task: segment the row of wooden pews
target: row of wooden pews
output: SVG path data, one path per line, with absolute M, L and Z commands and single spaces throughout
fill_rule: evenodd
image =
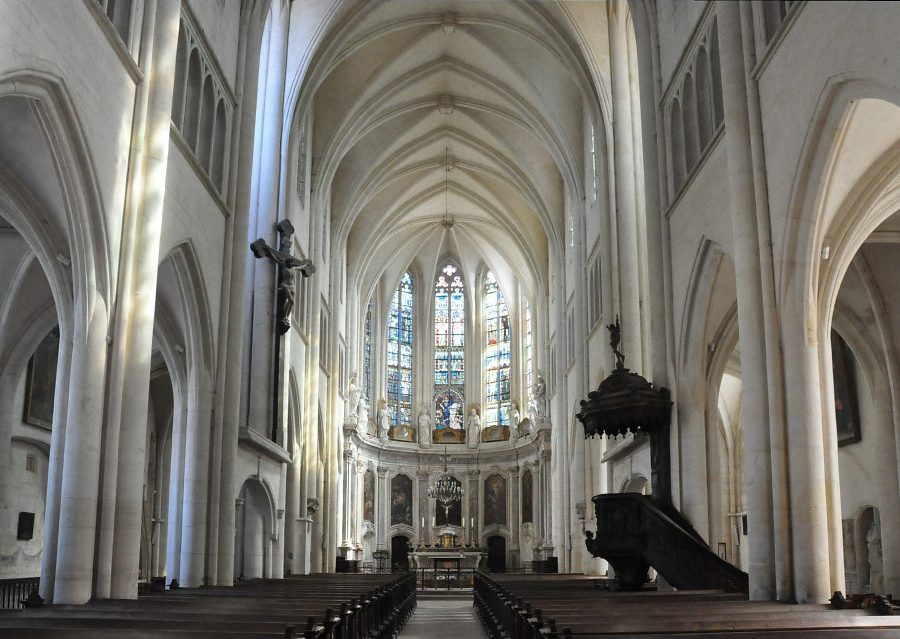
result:
M 841 639 L 897 639 L 900 635 L 900 616 L 876 616 L 865 610 L 832 610 L 826 605 L 799 605 L 774 602 L 749 602 L 744 594 L 719 591 L 613 592 L 601 589 L 607 581 L 580 575 L 489 575 L 476 573 L 474 583 L 474 605 L 490 639 L 598 639 L 611 637 L 643 639 L 676 636 L 680 639 Z
M 0 638 L 16 639 L 196 639 L 391 639 L 403 626 L 416 607 L 416 584 L 414 574 L 394 575 L 325 575 L 290 576 L 282 580 L 254 580 L 231 587 L 207 587 L 146 594 L 133 601 L 119 600 L 98 601 L 82 606 L 48 606 L 0 614 Z

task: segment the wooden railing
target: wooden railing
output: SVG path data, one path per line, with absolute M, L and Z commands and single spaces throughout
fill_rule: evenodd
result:
M 37 589 L 39 585 L 39 577 L 7 579 L 0 580 L 0 609 L 11 610 L 24 608 L 22 601 L 27 599 L 32 590 Z

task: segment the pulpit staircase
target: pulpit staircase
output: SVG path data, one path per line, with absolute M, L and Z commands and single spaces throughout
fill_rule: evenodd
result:
M 748 575 L 716 555 L 672 502 L 670 468 L 670 416 L 672 404 L 667 388 L 656 388 L 639 374 L 629 371 L 624 365 L 625 356 L 618 349 L 621 330 L 617 317 L 616 323 L 608 326 L 611 336 L 610 345 L 616 357 L 616 368 L 581 404 L 581 411 L 577 416 L 584 426 L 585 436 L 616 437 L 630 433 L 638 437 L 648 437 L 650 442 L 652 496 L 630 493 L 596 495 L 593 499 L 597 522 L 597 533 L 585 532 L 587 549 L 594 555 L 608 560 L 614 569 L 618 586 L 624 590 L 640 590 L 646 579 L 648 567 L 652 567 L 674 587 L 680 589 L 715 589 L 743 592 L 748 591 Z

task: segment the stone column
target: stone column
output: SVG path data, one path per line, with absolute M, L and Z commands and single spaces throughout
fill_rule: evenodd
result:
M 472 470 L 467 473 L 468 483 L 469 522 L 466 523 L 471 527 L 470 534 L 470 538 L 471 542 L 479 546 L 481 545 L 479 533 L 480 525 L 480 511 L 479 506 L 480 502 L 479 498 L 480 492 L 480 478 L 481 474 L 480 470 Z
M 352 546 L 351 541 L 351 522 L 353 511 L 353 488 L 355 476 L 354 452 L 350 449 L 346 447 L 343 451 L 343 498 L 342 521 L 342 534 L 341 553 L 345 558 Z
M 118 342 L 111 367 L 122 374 L 120 414 L 110 416 L 107 434 L 112 435 L 118 425 L 118 454 L 106 464 L 104 508 L 98 570 L 97 596 L 130 599 L 137 598 L 138 565 L 134 560 L 140 549 L 143 499 L 143 473 L 134 470 L 144 468 L 151 355 L 161 232 L 163 216 L 180 10 L 180 0 L 158 1 L 154 22 L 144 25 L 144 30 L 152 28 L 153 36 L 150 70 L 145 70 L 145 78 L 150 82 L 146 116 L 145 142 L 141 145 L 142 153 L 133 166 L 137 173 L 128 198 L 138 210 L 134 211 L 134 242 L 126 242 L 124 248 L 129 254 L 131 276 L 119 291 L 120 301 L 116 323 Z M 107 444 L 108 455 L 114 450 L 115 437 L 111 437 Z M 149 2 L 145 11 L 145 18 L 150 18 L 153 3 Z M 106 548 L 111 548 L 110 565 L 105 562 Z M 109 509 L 114 503 L 114 524 Z M 138 193 L 143 194 L 143 199 L 136 202 Z
M 418 532 L 418 539 L 420 544 L 431 544 L 431 532 L 428 494 L 430 473 L 427 469 L 421 469 L 416 472 L 418 487 L 418 516 L 415 522 L 415 526 Z M 422 525 L 424 520 L 424 526 Z
M 271 21 L 268 41 L 263 43 L 267 63 L 265 73 L 259 77 L 265 87 L 263 100 L 258 154 L 255 159 L 258 167 L 254 176 L 251 203 L 251 228 L 255 219 L 254 236 L 263 238 L 271 246 L 278 246 L 275 227 L 279 211 L 279 177 L 282 159 L 283 115 L 287 45 L 290 17 L 289 5 L 274 1 L 271 6 Z M 272 429 L 273 372 L 275 363 L 274 340 L 274 322 L 276 275 L 274 265 L 267 260 L 251 260 L 248 266 L 253 288 L 250 333 L 253 346 L 249 354 L 249 427 L 268 437 Z
M 64 455 L 67 425 L 67 399 L 69 391 L 71 359 L 72 355 L 71 328 L 67 328 L 65 323 L 61 321 L 59 351 L 57 365 L 57 378 L 54 396 L 54 408 L 52 425 L 44 525 L 43 551 L 41 561 L 40 595 L 48 601 L 53 601 L 58 543 L 58 531 L 60 507 L 60 497 L 62 490 L 62 466 Z
M 232 585 L 234 577 L 234 523 L 232 503 L 239 489 L 235 475 L 240 423 L 247 411 L 241 410 L 243 377 L 247 372 L 243 364 L 244 342 L 245 301 L 249 255 L 249 217 L 251 206 L 255 131 L 257 111 L 257 92 L 264 25 L 258 4 L 249 17 L 246 28 L 241 30 L 239 47 L 246 54 L 238 63 L 237 91 L 240 97 L 233 119 L 230 150 L 236 161 L 229 166 L 234 185 L 234 213 L 226 224 L 230 223 L 230 247 L 226 246 L 223 267 L 229 274 L 223 281 L 222 301 L 223 315 L 227 311 L 226 323 L 219 323 L 219 375 L 217 390 L 220 394 L 217 416 L 221 421 L 218 526 L 216 585 Z M 305 496 L 300 496 L 304 503 L 301 511 L 305 515 Z
M 617 0 L 609 5 L 609 26 L 611 73 L 611 87 L 613 106 L 614 163 L 616 249 L 618 254 L 620 309 L 622 332 L 622 347 L 633 369 L 638 370 L 642 361 L 639 263 L 638 258 L 637 222 L 638 214 L 636 194 L 634 152 L 633 148 L 630 73 L 628 66 L 628 46 L 626 36 L 625 12 L 626 6 L 624 0 Z
M 184 404 L 186 400 L 182 391 L 184 383 L 177 371 L 176 376 L 173 380 L 173 404 L 174 408 L 173 414 L 170 473 L 169 478 L 167 525 L 167 543 L 166 572 L 168 579 L 180 579 L 181 536 L 184 466 L 184 450 L 186 411 Z M 228 510 L 232 518 L 232 526 L 234 525 L 233 506 L 233 501 Z
M 382 550 L 386 549 L 386 535 L 387 531 L 386 518 L 390 507 L 387 495 L 388 494 L 386 477 L 388 468 L 383 466 L 378 466 L 376 470 L 377 472 L 376 497 L 376 541 L 378 550 Z
M 58 543 L 53 602 L 63 604 L 83 604 L 90 600 L 92 592 L 101 449 L 108 320 L 106 304 L 96 292 L 82 292 L 90 298 L 76 300 L 75 317 L 86 317 L 86 322 L 75 327 L 72 346 L 72 360 L 70 377 L 59 511 Z
M 517 466 L 510 469 L 510 506 L 509 513 L 510 519 L 509 523 L 510 537 L 509 555 L 513 569 L 520 567 L 519 558 L 519 536 L 521 516 L 520 499 L 520 468 Z
M 209 449 L 210 437 L 211 385 L 206 371 L 198 368 L 199 364 L 192 367 L 188 375 L 189 382 L 186 431 L 181 536 L 180 584 L 184 587 L 197 587 L 203 584 L 206 576 L 205 569 L 208 492 Z
M 542 540 L 544 559 L 553 551 L 553 541 L 552 512 L 550 506 L 550 501 L 552 488 L 551 477 L 551 453 L 548 449 L 540 452 L 540 475 L 541 479 L 540 496 L 540 512 Z
M 720 2 L 717 6 L 718 29 L 721 58 L 725 120 L 725 133 L 732 214 L 733 244 L 736 276 L 743 390 L 742 394 L 741 419 L 744 429 L 746 508 L 749 522 L 748 549 L 751 600 L 767 600 L 776 598 L 774 560 L 775 552 L 774 539 L 770 437 L 767 425 L 769 421 L 763 305 L 751 152 L 748 134 L 747 106 L 739 7 L 736 3 Z

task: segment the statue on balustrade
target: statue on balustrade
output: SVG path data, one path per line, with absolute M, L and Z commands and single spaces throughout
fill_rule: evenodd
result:
M 514 400 L 511 400 L 510 406 L 507 410 L 507 415 L 511 436 L 513 438 L 517 438 L 519 435 L 519 424 L 521 420 L 521 415 L 518 407 L 518 403 Z
M 360 388 L 357 383 L 357 373 L 353 372 L 350 378 L 349 385 L 347 391 L 348 398 L 347 419 L 352 422 L 358 422 L 358 413 L 361 396 Z
M 418 444 L 423 448 L 430 448 L 432 441 L 432 432 L 433 426 L 432 421 L 431 412 L 428 408 L 423 406 L 419 410 L 417 418 Z
M 390 420 L 387 408 L 387 403 L 383 398 L 379 400 L 379 406 L 377 414 L 377 431 L 379 440 L 385 443 L 388 439 L 390 424 Z
M 368 403 L 365 397 L 361 397 L 359 403 L 357 415 L 357 432 L 361 435 L 365 435 L 368 431 L 368 420 L 369 422 Z
M 474 404 L 470 409 L 469 414 L 466 420 L 467 440 L 467 446 L 470 448 L 476 448 L 478 445 L 481 429 L 481 421 L 476 407 Z
M 546 418 L 546 383 L 540 371 L 536 376 L 535 382 L 532 388 L 532 397 L 529 403 L 528 412 L 528 416 L 531 421 L 535 422 Z

